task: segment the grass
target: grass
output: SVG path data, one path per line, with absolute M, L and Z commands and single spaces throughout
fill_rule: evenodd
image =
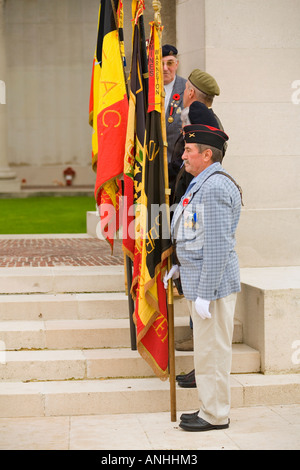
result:
M 0 234 L 40 234 L 63 233 L 86 233 L 86 211 L 95 211 L 95 198 L 87 196 L 65 197 L 44 197 L 30 197 L 22 199 L 0 199 Z

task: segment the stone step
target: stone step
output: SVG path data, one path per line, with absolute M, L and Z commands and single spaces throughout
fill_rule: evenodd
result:
M 0 366 L 0 381 L 40 381 L 80 379 L 93 379 L 117 377 L 146 377 L 155 375 L 150 367 L 137 351 L 133 351 L 129 348 L 105 348 L 105 349 L 71 350 L 55 350 L 5 351 Z M 233 348 L 232 361 L 232 373 L 251 373 L 260 371 L 260 356 L 257 351 L 243 344 L 234 344 Z M 186 373 L 193 369 L 193 352 L 182 352 L 176 351 L 176 373 Z
M 300 266 L 283 266 L 281 267 L 257 268 L 245 268 L 241 270 L 241 292 L 238 296 L 235 313 L 235 317 L 240 320 L 243 326 L 243 341 L 247 344 L 260 351 L 261 357 L 261 371 L 267 374 L 274 373 L 299 373 L 299 365 L 300 311 L 299 307 L 300 291 Z
M 0 294 L 0 317 L 1 321 L 26 321 L 31 320 L 36 321 L 80 319 L 82 320 L 103 319 L 108 318 L 112 319 L 121 318 L 125 319 L 128 318 L 128 298 L 124 292 L 77 293 L 57 294 L 5 294 Z M 174 312 L 175 316 L 184 316 L 189 315 L 189 312 L 186 300 L 182 297 L 174 297 Z
M 37 321 L 6 321 L 0 322 L 0 340 L 4 346 L 3 348 L 7 351 L 26 349 L 48 349 L 52 350 L 59 349 L 86 349 L 131 347 L 130 339 L 129 318 L 125 319 L 105 319 L 83 320 L 59 320 Z M 175 317 L 175 341 L 187 338 L 191 332 L 188 317 Z M 236 320 L 234 330 L 233 343 L 242 343 L 242 326 L 240 322 Z
M 106 318 L 128 318 L 128 300 L 126 295 L 121 292 L 105 292 L 103 293 L 80 293 L 58 294 L 33 294 L 29 295 L 25 294 L 4 294 L 0 295 L 0 318 L 4 321 L 25 321 L 29 320 L 36 321 L 59 320 L 77 319 L 88 320 Z
M 19 382 L 0 382 L 0 417 L 78 416 L 83 415 L 118 414 L 161 412 L 170 410 L 170 398 L 169 381 L 163 382 L 156 378 L 126 379 L 68 381 L 38 382 L 25 383 Z M 300 403 L 300 374 L 274 375 L 250 374 L 231 375 L 231 407 L 292 404 Z M 176 393 L 176 404 L 177 410 L 186 410 L 197 409 L 199 405 L 196 389 L 184 389 L 177 386 Z
M 123 266 L 58 266 L 54 267 L 36 267 L 0 268 L 0 294 L 33 293 L 58 293 L 81 292 L 124 292 L 124 270 Z

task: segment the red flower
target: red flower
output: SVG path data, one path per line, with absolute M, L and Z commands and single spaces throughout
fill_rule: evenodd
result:
M 173 100 L 178 101 L 180 100 L 180 95 L 178 94 L 174 94 L 173 96 Z

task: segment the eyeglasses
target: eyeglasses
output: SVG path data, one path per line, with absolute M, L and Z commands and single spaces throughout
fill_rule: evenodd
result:
M 162 61 L 163 63 L 163 65 L 167 65 L 167 67 L 171 67 L 178 62 L 174 60 L 168 60 L 166 61 Z

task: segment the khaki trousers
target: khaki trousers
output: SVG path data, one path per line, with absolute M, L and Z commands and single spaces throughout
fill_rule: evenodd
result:
M 196 380 L 199 400 L 201 404 L 199 416 L 211 424 L 227 424 L 229 418 L 230 406 L 230 377 L 232 357 L 232 342 L 234 323 L 234 314 L 237 294 L 235 293 L 224 298 L 211 301 L 209 309 L 212 316 L 211 319 L 202 320 L 195 310 L 195 306 L 194 302 L 189 301 L 193 320 L 194 348 L 194 360 Z

